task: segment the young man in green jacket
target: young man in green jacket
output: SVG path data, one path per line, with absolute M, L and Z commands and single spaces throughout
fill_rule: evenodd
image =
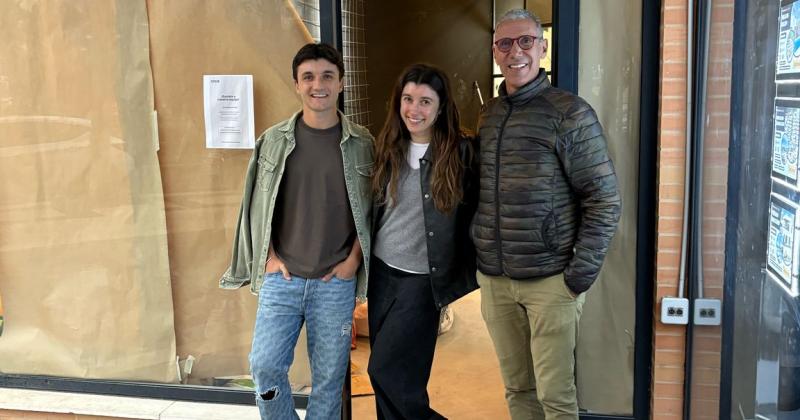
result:
M 262 419 L 297 419 L 287 375 L 302 324 L 306 323 L 312 378 L 312 390 L 306 412 L 309 419 L 337 419 L 341 411 L 341 393 L 349 357 L 352 317 L 356 296 L 365 297 L 370 244 L 371 206 L 370 177 L 373 160 L 373 138 L 366 129 L 351 122 L 337 110 L 338 95 L 343 89 L 344 66 L 341 54 L 327 44 L 307 44 L 299 50 L 292 63 L 295 88 L 304 108 L 289 119 L 270 128 L 258 139 L 247 170 L 244 192 L 233 249 L 232 264 L 220 281 L 220 288 L 235 289 L 250 283 L 251 292 L 258 295 L 258 305 L 250 362 L 257 393 L 256 398 Z

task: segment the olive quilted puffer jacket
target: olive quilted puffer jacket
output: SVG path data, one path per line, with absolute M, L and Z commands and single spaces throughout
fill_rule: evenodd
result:
M 609 156 L 602 128 L 593 109 L 582 98 L 552 86 L 541 69 L 538 77 L 512 94 L 505 95 L 505 85 L 501 85 L 501 95 L 489 102 L 481 116 L 480 135 L 480 200 L 471 231 L 477 251 L 477 266 L 486 275 L 501 275 L 520 280 L 536 279 L 563 272 L 568 287 L 575 293 L 585 292 L 596 279 L 619 220 L 621 204 L 614 167 Z

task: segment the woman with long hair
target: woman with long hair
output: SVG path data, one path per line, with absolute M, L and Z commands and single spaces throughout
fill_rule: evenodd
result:
M 414 64 L 405 69 L 395 84 L 391 99 L 391 108 L 376 143 L 372 188 L 374 194 L 373 217 L 373 247 L 368 293 L 368 316 L 371 350 L 368 371 L 375 393 L 378 419 L 439 419 L 444 418 L 430 407 L 427 389 L 438 331 L 441 309 L 478 287 L 476 280 L 475 252 L 468 231 L 477 204 L 478 186 L 475 140 L 463 133 L 448 78 L 444 72 L 430 65 Z

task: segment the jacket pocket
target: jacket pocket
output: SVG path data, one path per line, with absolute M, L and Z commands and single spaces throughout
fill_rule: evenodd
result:
M 552 252 L 556 251 L 556 237 L 557 233 L 556 224 L 556 216 L 554 211 L 550 211 L 545 217 L 542 223 L 541 229 L 542 237 L 543 242 L 546 249 Z
M 373 172 L 374 162 L 371 162 L 367 163 L 356 165 L 356 170 L 359 175 L 372 178 L 371 177 Z
M 258 165 L 257 184 L 262 191 L 268 190 L 271 184 L 275 171 L 277 164 L 275 161 L 264 155 L 261 155 L 258 160 Z
M 358 174 L 358 181 L 362 197 L 368 198 L 371 202 L 371 183 L 374 165 L 374 162 L 369 162 L 357 165 L 356 165 L 355 169 Z

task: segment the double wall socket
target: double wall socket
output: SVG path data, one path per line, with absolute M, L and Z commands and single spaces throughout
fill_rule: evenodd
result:
M 685 298 L 663 297 L 661 303 L 661 322 L 665 324 L 677 324 L 686 325 L 689 321 L 689 300 Z
M 694 312 L 693 323 L 696 325 L 721 325 L 721 301 L 717 299 L 694 299 Z

